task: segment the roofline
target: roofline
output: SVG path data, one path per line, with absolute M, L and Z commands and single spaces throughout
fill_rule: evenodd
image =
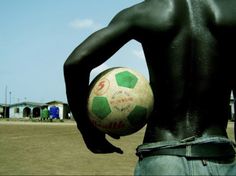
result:
M 47 102 L 46 104 L 57 103 L 58 103 L 66 105 L 69 104 L 61 101 L 54 100 L 54 101 Z
M 32 102 L 19 102 L 21 103 L 17 103 L 9 105 L 9 107 L 17 106 L 22 105 L 28 105 L 37 107 L 48 106 L 48 105 L 44 103 Z

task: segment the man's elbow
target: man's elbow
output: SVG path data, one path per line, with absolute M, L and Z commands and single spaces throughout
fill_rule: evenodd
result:
M 70 75 L 70 73 L 72 74 L 79 71 L 85 71 L 90 69 L 90 64 L 88 63 L 89 59 L 89 54 L 85 52 L 80 52 L 79 54 L 73 53 L 71 54 L 65 62 L 63 66 L 64 70 L 64 74 L 65 76 Z
M 78 56 L 72 55 L 68 57 L 64 64 L 64 70 L 67 69 L 73 68 L 74 66 L 78 65 L 79 61 L 80 63 L 81 58 Z
M 87 63 L 90 57 L 90 53 L 86 50 L 81 51 L 75 50 L 68 58 L 65 62 L 64 65 L 64 67 L 73 67 L 77 65 L 86 65 L 86 61 Z
M 69 74 L 71 69 L 73 66 L 73 64 L 69 61 L 67 60 L 69 59 L 67 59 L 64 64 L 63 66 L 64 74 L 65 79 L 66 78 L 68 74 Z
M 67 71 L 75 65 L 72 61 L 71 63 L 71 60 L 69 58 L 64 62 L 63 69 L 64 67 L 64 72 Z
M 71 75 L 75 74 L 76 70 L 78 70 L 78 64 L 70 59 L 68 58 L 64 63 L 63 67 L 64 73 L 64 77 L 66 78 L 71 77 Z

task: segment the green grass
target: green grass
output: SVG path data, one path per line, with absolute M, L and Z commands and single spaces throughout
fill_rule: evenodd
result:
M 0 175 L 132 175 L 137 159 L 135 155 L 135 149 L 142 141 L 144 130 L 130 136 L 121 138 L 120 140 L 109 139 L 114 144 L 121 147 L 126 152 L 122 155 L 117 154 L 97 155 L 93 154 L 86 149 L 81 136 L 76 128 L 75 123 L 69 122 L 62 123 L 58 122 L 49 123 L 33 122 L 14 122 L 0 121 Z M 233 133 L 232 124 L 229 124 L 228 133 L 231 138 L 233 138 Z
M 86 149 L 81 136 L 77 130 L 75 124 L 71 123 L 26 123 L 13 122 L 9 123 L 0 123 L 0 175 L 117 175 L 132 175 L 136 161 L 135 150 L 136 146 L 142 142 L 142 132 L 136 134 L 132 137 L 126 137 L 120 140 L 116 141 L 112 139 L 112 142 L 124 148 L 125 153 L 122 155 L 117 154 L 99 155 L 93 154 Z

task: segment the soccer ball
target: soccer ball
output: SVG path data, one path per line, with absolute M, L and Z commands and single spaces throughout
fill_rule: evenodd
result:
M 106 133 L 111 134 L 122 136 L 128 135 L 136 132 L 146 125 L 148 117 L 152 111 L 154 102 L 153 93 L 148 81 L 146 80 L 144 76 L 137 72 L 132 69 L 121 67 L 118 68 L 112 68 L 105 71 L 99 74 L 93 81 L 90 85 L 90 92 L 88 100 L 88 112 L 89 118 L 92 124 L 100 130 Z

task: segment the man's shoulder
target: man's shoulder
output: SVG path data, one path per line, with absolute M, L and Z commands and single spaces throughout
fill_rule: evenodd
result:
M 125 9 L 120 12 L 113 18 L 112 22 L 116 21 L 117 22 L 122 22 L 124 21 L 130 23 L 128 24 L 144 25 L 146 26 L 148 22 L 157 24 L 165 21 L 165 20 L 170 18 L 174 13 L 174 1 L 172 0 L 157 0 L 159 1 L 153 0 L 149 0 L 142 2 L 130 7 Z
M 236 10 L 236 1 L 234 0 L 226 0 L 228 1 L 220 0 L 206 0 L 207 4 L 210 9 L 210 10 L 214 16 L 216 24 L 222 26 L 236 26 L 236 16 L 235 18 Z

